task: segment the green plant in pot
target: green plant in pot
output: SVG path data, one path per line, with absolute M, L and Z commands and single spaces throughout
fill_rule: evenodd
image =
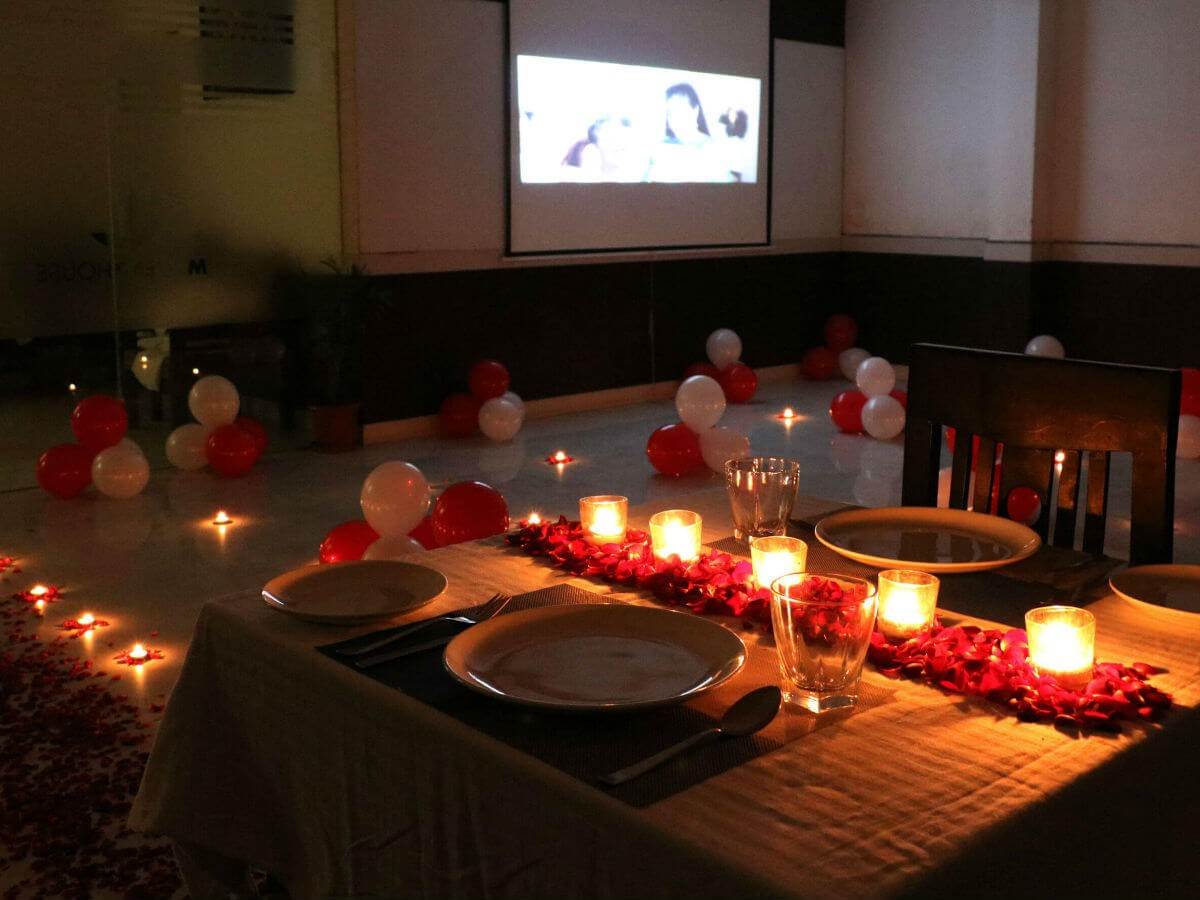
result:
M 331 258 L 321 261 L 326 272 L 301 276 L 297 282 L 303 315 L 306 368 L 306 393 L 313 416 L 314 443 L 318 449 L 331 450 L 350 449 L 361 442 L 359 413 L 362 396 L 362 364 L 365 324 L 376 293 L 367 271 L 357 264 L 345 264 Z

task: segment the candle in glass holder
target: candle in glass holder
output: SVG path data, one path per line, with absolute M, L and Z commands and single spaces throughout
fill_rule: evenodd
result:
M 785 536 L 764 536 L 750 539 L 750 546 L 754 578 L 758 586 L 768 588 L 780 576 L 805 570 L 807 554 L 807 544 L 801 539 Z
M 1030 661 L 1040 675 L 1054 677 L 1065 687 L 1076 687 L 1084 685 L 1090 680 L 1094 662 L 1095 618 L 1090 611 L 1066 606 L 1045 606 L 1029 610 L 1025 615 Z
M 598 543 L 623 543 L 626 535 L 628 500 L 625 496 L 609 495 L 598 495 L 580 498 L 580 519 L 583 530 Z
M 662 560 L 674 554 L 682 561 L 689 562 L 700 556 L 702 519 L 698 513 L 688 510 L 665 510 L 655 514 L 649 519 L 651 539 L 655 555 Z
M 934 620 L 940 580 L 934 575 L 914 570 L 893 569 L 882 571 L 878 577 L 878 604 L 877 627 L 885 636 L 895 639 L 908 639 L 930 628 Z

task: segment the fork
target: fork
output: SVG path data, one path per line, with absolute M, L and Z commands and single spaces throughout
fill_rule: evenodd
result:
M 347 648 L 338 648 L 333 652 L 344 656 L 357 657 L 371 652 L 403 639 L 431 625 L 441 622 L 455 622 L 470 625 L 478 624 L 498 614 L 513 599 L 509 593 L 499 592 L 472 612 L 463 612 L 443 615 L 414 623 L 366 645 Z

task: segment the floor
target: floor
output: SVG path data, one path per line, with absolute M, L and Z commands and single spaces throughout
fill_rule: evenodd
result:
M 323 536 L 339 522 L 361 518 L 358 498 L 363 479 L 379 463 L 400 458 L 417 465 L 435 488 L 460 480 L 482 480 L 502 492 L 514 519 L 536 512 L 575 517 L 580 496 L 598 493 L 625 494 L 632 504 L 651 502 L 669 506 L 676 495 L 721 482 L 707 469 L 677 478 L 656 474 L 645 456 L 646 440 L 656 427 L 678 420 L 671 400 L 529 420 L 513 441 L 498 445 L 479 435 L 467 439 L 423 438 L 370 446 L 337 455 L 314 452 L 304 429 L 274 434 L 272 445 L 247 476 L 226 480 L 208 471 L 184 472 L 168 466 L 162 448 L 168 425 L 148 422 L 129 435 L 144 448 L 154 471 L 145 492 L 130 500 L 111 500 L 89 490 L 71 501 L 54 498 L 36 486 L 33 466 L 40 449 L 69 438 L 70 397 L 31 402 L 16 409 L 21 428 L 5 427 L 0 450 L 0 557 L 12 556 L 23 571 L 5 573 L 4 590 L 11 594 L 39 582 L 60 586 L 63 597 L 47 610 L 42 637 L 53 636 L 60 621 L 89 611 L 112 624 L 94 635 L 86 649 L 98 665 L 139 640 L 165 655 L 119 685 L 144 703 L 159 703 L 167 696 L 180 668 L 200 606 L 210 597 L 260 586 L 276 574 L 314 562 Z M 762 384 L 752 403 L 728 406 L 720 424 L 748 434 L 755 454 L 788 456 L 801 461 L 801 492 L 868 506 L 899 504 L 902 443 L 837 433 L 826 412 L 833 395 L 850 387 L 846 381 L 811 382 L 788 377 Z M 1200 462 L 1181 460 L 1178 464 L 1176 561 L 1200 563 Z M 1128 473 L 1115 466 L 1113 509 L 1128 510 Z M 577 460 L 560 470 L 543 459 L 562 448 Z M 226 509 L 236 522 L 223 530 L 210 524 L 216 509 Z M 776 416 L 789 405 L 799 414 L 789 426 Z M 244 411 L 268 421 L 269 411 L 248 402 Z M 1124 536 L 1119 530 L 1112 537 L 1116 549 Z

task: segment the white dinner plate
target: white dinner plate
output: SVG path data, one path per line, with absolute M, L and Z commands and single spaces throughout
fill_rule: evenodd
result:
M 1108 583 L 1118 595 L 1135 603 L 1189 613 L 1200 613 L 1200 565 L 1159 564 L 1132 567 L 1112 575 Z
M 719 684 L 740 670 L 746 659 L 746 647 L 738 636 L 720 624 L 690 613 L 618 604 L 543 607 L 505 614 L 470 628 L 454 638 L 444 652 L 444 664 L 449 673 L 466 687 L 489 696 L 529 706 L 572 711 L 628 710 L 674 704 Z
M 826 546 L 845 557 L 880 568 L 907 567 L 935 573 L 963 573 L 996 568 L 1027 558 L 1041 546 L 1041 540 L 1033 530 L 1024 525 L 1002 517 L 963 510 L 922 507 L 889 507 L 840 512 L 822 519 L 815 528 L 815 536 Z
M 304 567 L 278 576 L 267 583 L 262 590 L 263 599 L 271 607 L 306 620 L 334 624 L 359 624 L 383 620 L 415 609 L 429 602 L 445 590 L 448 582 L 442 572 L 420 565 L 394 560 L 364 560 L 343 562 Z

